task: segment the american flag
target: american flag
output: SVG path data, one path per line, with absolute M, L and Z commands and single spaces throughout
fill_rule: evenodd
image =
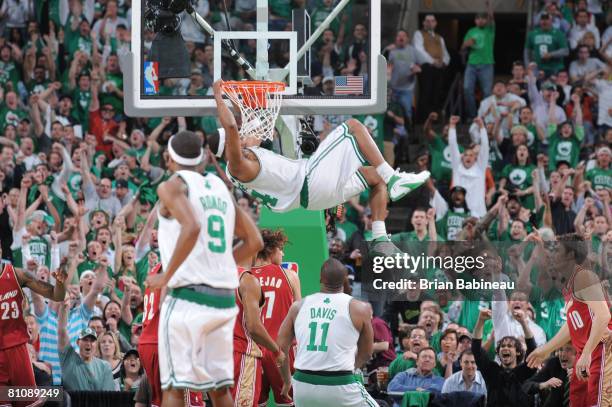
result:
M 363 95 L 364 81 L 363 76 L 335 76 L 335 86 L 334 95 Z

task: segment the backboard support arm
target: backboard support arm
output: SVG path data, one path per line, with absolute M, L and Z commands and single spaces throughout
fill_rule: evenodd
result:
M 298 51 L 296 57 L 299 61 L 305 54 L 318 39 L 322 34 L 329 26 L 332 22 L 337 16 L 351 0 L 341 0 L 340 2 L 324 20 L 311 35 Z
M 256 70 L 247 60 L 242 57 L 229 40 L 225 40 L 221 42 L 222 46 L 230 55 L 236 64 L 240 66 L 252 79 L 256 79 Z M 207 32 L 213 39 L 215 35 L 215 31 L 209 23 L 189 4 L 189 5 L 186 11 L 194 20 L 201 29 Z

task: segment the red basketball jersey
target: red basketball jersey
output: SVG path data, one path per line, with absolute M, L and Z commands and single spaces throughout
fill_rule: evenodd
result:
M 0 267 L 0 350 L 14 347 L 29 342 L 29 337 L 27 327 L 23 314 L 24 295 L 12 265 L 3 263 Z
M 289 310 L 294 300 L 293 290 L 286 273 L 290 272 L 283 269 L 280 265 L 268 264 L 266 265 L 252 268 L 251 273 L 259 280 L 266 302 L 262 311 L 262 315 L 265 328 L 273 339 L 277 339 L 279 329 Z
M 592 323 L 592 317 L 591 312 L 587 304 L 579 299 L 574 294 L 574 281 L 577 273 L 584 269 L 578 266 L 572 275 L 564 292 L 565 301 L 570 305 L 567 309 L 567 321 L 573 346 L 576 350 L 580 355 L 590 335 Z M 606 289 L 604 287 L 603 291 L 609 308 L 610 302 L 607 297 Z M 608 330 L 612 331 L 612 318 L 608 323 Z
M 139 341 L 142 344 L 158 344 L 158 331 L 161 289 L 151 290 L 150 288 L 146 288 L 143 300 L 143 311 L 142 324 L 143 326 L 141 335 Z M 149 271 L 148 275 L 153 275 L 158 274 L 161 270 L 161 263 L 159 263 Z
M 234 352 L 242 353 L 256 357 L 262 357 L 262 351 L 248 333 L 246 326 L 246 320 L 244 316 L 244 308 L 239 295 L 239 290 L 237 287 L 236 292 L 236 303 L 239 309 L 234 328 L 234 334 L 233 338 Z M 239 279 L 241 279 L 243 273 L 251 273 L 240 267 L 238 268 L 239 274 Z

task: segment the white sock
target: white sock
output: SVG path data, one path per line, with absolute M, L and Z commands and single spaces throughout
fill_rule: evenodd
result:
M 372 224 L 372 238 L 375 239 L 385 236 L 386 237 L 387 235 L 385 223 L 384 221 L 373 221 Z
M 383 163 L 376 167 L 376 171 L 380 176 L 387 185 L 390 179 L 394 174 L 394 170 L 393 169 L 387 162 L 383 162 Z

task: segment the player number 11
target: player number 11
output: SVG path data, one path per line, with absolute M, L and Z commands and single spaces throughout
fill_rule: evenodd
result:
M 318 323 L 314 321 L 309 324 L 310 334 L 309 344 L 308 344 L 306 349 L 309 351 L 320 351 L 325 352 L 329 349 L 326 344 L 327 334 L 328 336 L 329 323 L 321 323 L 321 329 L 322 333 L 321 338 L 320 345 L 317 346 L 315 343 L 317 334 Z

